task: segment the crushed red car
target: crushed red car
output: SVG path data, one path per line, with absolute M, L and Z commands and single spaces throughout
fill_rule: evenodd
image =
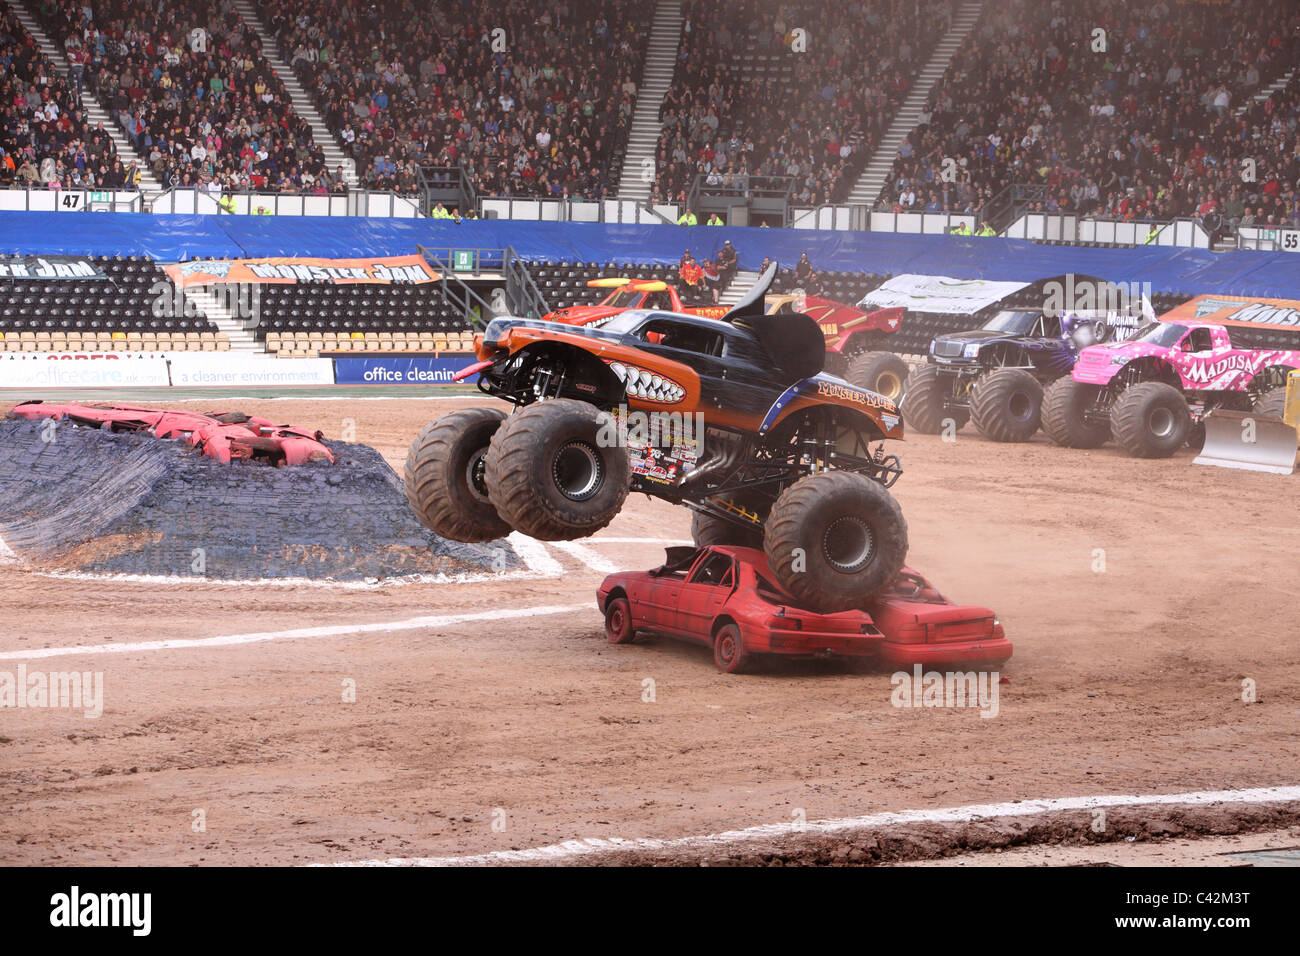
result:
M 956 605 L 945 598 L 915 571 L 905 568 L 890 587 L 859 609 L 823 614 L 802 610 L 776 582 L 762 550 L 737 546 L 669 547 L 666 564 L 646 572 L 620 572 L 609 575 L 597 590 L 597 603 L 605 618 L 607 640 L 618 645 L 631 642 L 639 630 L 652 631 L 712 646 L 717 667 L 725 673 L 741 672 L 758 655 L 872 658 L 887 666 L 909 666 L 915 664 L 998 665 L 1012 657 L 1012 647 L 996 614 L 986 607 Z
M 239 413 L 199 413 L 102 404 L 50 403 L 32 401 L 16 405 L 9 416 L 32 420 L 45 418 L 117 432 L 143 432 L 160 439 L 182 440 L 207 456 L 226 463 L 235 460 L 259 460 L 278 467 L 322 460 L 334 463 L 334 456 L 323 442 L 324 434 L 275 423 L 268 420 Z

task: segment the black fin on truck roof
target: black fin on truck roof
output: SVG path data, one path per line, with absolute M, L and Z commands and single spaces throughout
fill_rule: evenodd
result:
M 823 370 L 825 361 L 825 336 L 815 320 L 803 313 L 790 313 L 779 315 L 765 315 L 765 297 L 776 275 L 777 265 L 772 263 L 745 296 L 723 316 L 722 320 L 753 332 L 779 371 L 791 382 L 814 376 Z

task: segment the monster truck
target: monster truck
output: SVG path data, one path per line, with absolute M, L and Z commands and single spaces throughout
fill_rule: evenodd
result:
M 828 299 L 793 292 L 788 294 L 767 296 L 764 310 L 770 314 L 806 314 L 815 320 L 825 335 L 826 370 L 841 376 L 852 384 L 884 395 L 896 401 L 900 398 L 908 372 L 908 365 L 895 353 L 882 350 L 888 335 L 899 330 L 905 311 L 902 307 L 878 308 L 869 312 Z
M 986 438 L 1001 442 L 1025 442 L 1039 429 L 1045 385 L 1069 373 L 1082 347 L 1126 333 L 1137 322 L 1116 314 L 1074 312 L 1058 316 L 1038 311 L 1002 311 L 976 329 L 937 336 L 931 343 L 928 362 L 914 369 L 908 377 L 902 407 L 908 427 L 930 435 L 940 432 L 946 419 L 959 429 L 970 419 Z
M 897 401 L 907 374 L 907 364 L 894 353 L 879 350 L 885 336 L 899 329 L 904 312 L 900 307 L 878 309 L 868 313 L 854 307 L 797 292 L 789 294 L 765 296 L 764 310 L 769 314 L 785 315 L 803 313 L 813 318 L 824 333 L 827 371 L 844 377 L 851 383 Z M 547 314 L 542 319 L 599 328 L 615 316 L 631 309 L 655 309 L 719 319 L 727 313 L 727 306 L 685 306 L 674 288 L 664 281 L 621 278 L 605 278 L 588 281 L 589 286 L 614 288 L 599 304 L 566 307 Z
M 444 537 L 467 541 L 492 540 L 514 530 L 547 541 L 590 536 L 614 519 L 630 490 L 686 505 L 695 512 L 692 529 L 697 545 L 732 544 L 763 547 L 778 582 L 813 611 L 852 610 L 890 584 L 904 564 L 908 534 L 900 507 L 887 490 L 902 473 L 897 457 L 870 443 L 902 437 L 902 419 L 894 401 L 822 373 L 825 351 L 823 333 L 808 316 L 765 316 L 762 296 L 776 272 L 772 268 L 724 320 L 642 309 L 625 312 L 596 328 L 509 317 L 497 317 L 476 340 L 477 362 L 458 376 L 479 375 L 478 388 L 517 406 L 509 416 L 493 408 L 474 408 L 446 415 L 425 427 L 410 449 L 404 474 L 408 498 L 425 525 Z
M 1147 458 L 1168 457 L 1190 440 L 1194 444 L 1205 413 L 1217 408 L 1281 416 L 1287 373 L 1300 367 L 1300 351 L 1234 348 L 1227 327 L 1209 322 L 1181 321 L 1150 322 L 1124 341 L 1088 347 L 1082 351 L 1070 377 L 1060 379 L 1047 391 L 1043 413 L 1044 430 L 1053 441 L 1067 447 L 1096 448 L 1112 437 L 1130 456 Z
M 662 280 L 635 279 L 610 277 L 588 281 L 587 286 L 598 288 L 613 288 L 611 292 L 598 304 L 570 306 L 555 310 L 542 317 L 546 321 L 563 322 L 569 324 L 599 327 L 613 317 L 631 309 L 652 309 L 719 318 L 727 312 L 728 306 L 685 306 L 674 286 Z

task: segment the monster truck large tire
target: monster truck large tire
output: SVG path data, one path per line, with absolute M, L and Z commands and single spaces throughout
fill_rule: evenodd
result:
M 1141 382 L 1126 389 L 1116 401 L 1111 414 L 1112 437 L 1129 456 L 1141 458 L 1159 458 L 1170 457 L 1186 443 L 1191 427 L 1191 416 L 1186 400 L 1180 391 L 1172 386 L 1161 382 Z
M 828 471 L 804 477 L 785 490 L 775 503 L 767 522 L 764 549 L 775 576 L 803 607 L 823 614 L 862 607 L 867 600 L 891 584 L 902 567 L 908 550 L 907 527 L 900 506 L 884 487 L 862 475 L 843 471 Z
M 604 413 L 589 403 L 570 399 L 553 399 L 532 404 L 511 414 L 493 437 L 486 459 L 485 477 L 489 495 L 500 516 L 518 531 L 541 540 L 570 540 L 587 536 L 607 526 L 621 508 L 630 488 L 630 460 L 626 449 L 613 442 L 603 442 L 599 439 L 606 424 Z
M 484 480 L 484 459 L 492 437 L 506 417 L 502 410 L 491 408 L 471 408 L 447 414 L 425 426 L 410 446 L 404 469 L 404 485 L 409 503 L 423 524 L 441 537 L 457 541 L 478 542 L 493 540 L 509 533 L 511 527 L 501 519 L 489 498 Z
M 985 437 L 996 442 L 1026 442 L 1038 431 L 1041 421 L 1043 398 L 1043 386 L 1033 375 L 1024 369 L 1006 368 L 993 370 L 980 377 L 972 387 L 970 399 L 972 422 Z
M 1263 416 L 1282 418 L 1285 410 L 1287 388 L 1283 386 L 1272 389 L 1262 394 L 1252 409 L 1256 415 Z
M 1105 443 L 1110 436 L 1109 423 L 1088 423 L 1085 418 L 1085 411 L 1095 402 L 1098 392 L 1098 386 L 1074 381 L 1068 376 L 1051 384 L 1045 392 L 1041 420 L 1042 428 L 1053 442 L 1064 447 L 1086 449 L 1098 448 Z
M 764 530 L 762 523 L 751 529 L 732 521 L 703 512 L 692 511 L 691 537 L 698 548 L 716 545 L 749 547 L 761 549 L 763 545 Z M 757 513 L 761 522 L 765 521 L 771 509 L 771 500 L 750 493 L 744 494 L 721 495 L 711 501 L 725 498 L 753 513 Z
M 909 373 L 907 363 L 900 357 L 892 352 L 882 351 L 869 351 L 854 357 L 849 363 L 844 376 L 845 380 L 856 386 L 875 392 L 895 401 L 899 400 Z
M 900 408 L 907 427 L 923 434 L 937 434 L 943 429 L 945 419 L 952 419 L 956 428 L 962 427 L 969 419 L 969 412 L 963 409 L 943 410 L 949 386 L 937 365 L 925 364 L 913 369 L 906 381 Z

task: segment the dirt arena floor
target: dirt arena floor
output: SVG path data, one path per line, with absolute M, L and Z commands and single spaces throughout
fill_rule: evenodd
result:
M 638 496 L 606 531 L 576 547 L 537 546 L 531 575 L 476 583 L 333 588 L 68 579 L 16 564 L 0 567 L 0 669 L 102 670 L 105 708 L 99 719 L 60 709 L 0 710 L 0 864 L 291 864 L 426 860 L 526 850 L 574 841 L 658 840 L 656 853 L 611 853 L 614 862 L 888 862 L 945 858 L 1002 849 L 1024 864 L 1090 862 L 1060 848 L 1081 846 L 1106 863 L 1178 862 L 1212 853 L 1150 855 L 1152 843 L 1255 833 L 1254 846 L 1295 846 L 1300 800 L 1114 808 L 1098 829 L 1096 813 L 1069 805 L 1033 818 L 974 825 L 924 811 L 1045 799 L 1222 791 L 1300 785 L 1300 659 L 1296 656 L 1300 479 L 1195 467 L 1188 452 L 1166 461 L 1132 461 L 1110 447 L 1092 452 L 987 443 L 968 427 L 953 443 L 918 435 L 898 446 L 906 472 L 894 490 L 910 523 L 911 562 L 954 600 L 994 607 L 1015 645 L 992 719 L 973 709 L 902 709 L 891 706 L 890 674 L 831 663 L 778 664 L 753 675 L 719 675 L 707 650 L 652 637 L 621 648 L 606 644 L 593 593 L 606 571 L 657 565 L 665 544 L 688 539 L 689 512 Z M 479 399 L 461 395 L 450 400 L 213 400 L 186 404 L 201 411 L 227 406 L 339 435 L 349 422 L 399 470 L 409 442 L 425 421 Z M 817 830 L 813 822 L 921 811 L 912 826 Z M 695 839 L 763 826 L 792 832 L 769 839 Z M 112 648 L 165 640 L 129 652 L 32 654 L 41 649 Z M 1243 703 L 1243 681 L 1253 681 L 1258 701 Z M 592 861 L 557 850 L 554 862 Z

